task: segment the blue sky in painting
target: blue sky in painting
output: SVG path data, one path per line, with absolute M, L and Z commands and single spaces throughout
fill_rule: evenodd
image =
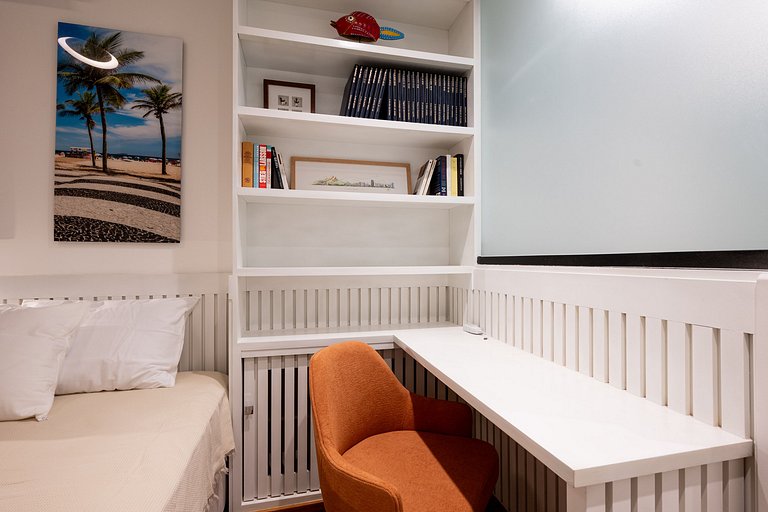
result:
M 130 109 L 136 100 L 144 96 L 141 89 L 151 87 L 154 83 L 137 83 L 135 88 L 120 90 L 127 102 L 121 109 L 107 115 L 107 136 L 110 154 L 124 154 L 159 157 L 161 153 L 161 143 L 159 121 L 152 115 L 142 118 L 146 111 Z M 143 73 L 154 77 L 171 87 L 173 92 L 182 92 L 182 40 L 178 38 L 152 35 L 121 31 L 123 35 L 123 47 L 144 52 L 144 57 L 133 65 L 124 67 L 119 71 Z M 62 151 L 74 146 L 87 148 L 89 144 L 85 122 L 77 117 L 64 117 L 56 115 L 56 151 Z M 167 158 L 181 158 L 181 109 L 163 115 L 167 139 Z M 116 30 L 59 22 L 58 37 L 70 36 L 85 40 L 94 32 L 98 35 L 113 34 Z M 95 151 L 100 154 L 101 144 L 101 119 L 95 115 L 96 126 L 93 130 Z M 57 105 L 75 96 L 66 94 L 61 80 L 57 80 Z M 71 58 L 57 43 L 57 64 Z

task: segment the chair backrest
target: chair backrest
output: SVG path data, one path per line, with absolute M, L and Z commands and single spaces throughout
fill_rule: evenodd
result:
M 402 386 L 380 355 L 367 345 L 360 342 L 344 342 L 322 349 L 311 358 L 309 373 L 311 400 L 317 434 L 326 449 L 334 448 L 340 455 L 362 440 L 374 435 L 402 429 L 411 410 L 409 392 Z

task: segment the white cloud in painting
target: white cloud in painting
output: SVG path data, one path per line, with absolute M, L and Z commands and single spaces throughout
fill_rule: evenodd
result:
M 182 42 L 181 38 L 144 34 L 132 32 L 123 32 L 123 47 L 144 52 L 144 57 L 134 64 L 130 68 L 142 73 L 152 76 L 173 87 L 176 92 L 181 92 L 182 68 Z

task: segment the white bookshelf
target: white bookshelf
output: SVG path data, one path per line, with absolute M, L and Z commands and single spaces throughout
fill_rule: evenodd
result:
M 232 344 L 230 352 L 230 388 L 236 425 L 242 424 L 243 360 L 265 354 L 289 354 L 359 333 L 368 337 L 412 321 L 415 328 L 445 323 L 450 308 L 449 286 L 468 287 L 479 250 L 479 111 L 479 0 L 233 0 L 233 210 L 233 275 L 230 288 L 232 303 Z M 423 162 L 442 154 L 465 154 L 465 197 L 444 197 L 391 194 L 241 188 L 241 141 L 277 146 L 289 170 L 292 156 L 409 163 L 413 185 Z M 468 78 L 468 127 L 445 126 L 339 116 L 344 88 L 355 64 L 389 66 L 462 75 Z M 263 108 L 263 80 L 267 79 L 315 84 L 316 113 L 285 112 Z M 358 9 L 372 14 L 382 26 L 392 26 L 406 33 L 405 40 L 359 43 L 339 37 L 329 22 Z M 269 508 L 318 497 L 311 493 L 286 496 L 254 496 L 248 482 L 243 482 L 243 460 L 233 460 L 233 510 Z M 253 332 L 253 324 L 275 325 L 261 332 Z M 242 443 L 243 431 L 236 432 L 236 443 Z

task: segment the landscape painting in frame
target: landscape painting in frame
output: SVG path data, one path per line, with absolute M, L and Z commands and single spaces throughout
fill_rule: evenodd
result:
M 183 44 L 182 39 L 59 22 L 57 41 L 57 75 L 54 206 L 54 240 L 77 242 L 118 242 L 179 243 L 181 233 L 181 174 L 182 60 Z

